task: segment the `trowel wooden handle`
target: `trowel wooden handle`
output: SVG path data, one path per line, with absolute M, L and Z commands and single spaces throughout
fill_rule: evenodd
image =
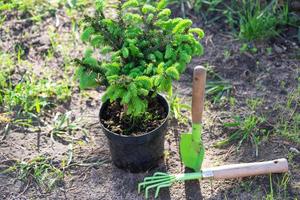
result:
M 245 163 L 241 164 L 235 164 L 216 167 L 215 167 L 208 169 L 204 169 L 203 172 L 212 172 L 213 178 L 216 179 L 223 179 L 238 178 L 243 177 L 260 175 L 274 173 L 280 173 L 287 172 L 288 170 L 288 163 L 286 159 L 284 158 L 283 158 L 275 160 L 262 162 Z
M 194 69 L 193 78 L 192 97 L 192 122 L 195 123 L 201 123 L 202 121 L 202 117 L 204 106 L 205 85 L 206 81 L 206 71 L 204 67 L 200 66 L 196 66 Z

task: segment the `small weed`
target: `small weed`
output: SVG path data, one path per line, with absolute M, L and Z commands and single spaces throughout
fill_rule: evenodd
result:
M 207 71 L 208 77 L 211 79 L 207 81 L 206 88 L 206 93 L 213 103 L 220 103 L 222 99 L 226 97 L 229 98 L 230 98 L 230 94 L 232 90 L 232 86 L 229 82 L 225 80 L 216 73 L 211 66 L 207 64 L 205 67 Z
M 214 144 L 215 147 L 221 147 L 229 144 L 233 142 L 238 142 L 237 150 L 238 149 L 239 149 L 244 142 L 248 140 L 250 140 L 255 147 L 256 156 L 258 156 L 258 145 L 261 138 L 261 136 L 266 134 L 266 130 L 260 130 L 259 126 L 265 121 L 265 119 L 254 115 L 250 115 L 242 119 L 240 117 L 236 117 L 233 122 L 228 123 L 224 123 L 224 127 L 228 128 L 233 129 L 233 130 L 229 137 Z
M 57 39 L 58 37 L 59 39 L 59 35 L 56 31 L 55 33 L 55 28 L 51 26 L 48 30 L 48 35 L 50 40 L 51 46 L 52 51 L 56 51 L 55 50 L 58 46 L 59 45 Z
M 224 10 L 223 9 L 222 13 L 225 17 L 225 23 L 228 24 L 229 27 L 235 31 L 236 31 L 235 28 L 236 21 L 234 12 L 228 5 L 224 5 L 228 8 Z
M 4 91 L 9 85 L 10 79 L 9 77 L 11 76 L 12 72 L 14 69 L 14 63 L 11 56 L 9 54 L 1 53 L 0 51 L 0 106 L 3 101 L 4 95 Z M 1 112 L 1 108 L 0 110 Z
M 201 14 L 201 15 L 206 22 L 206 23 L 210 23 L 214 21 L 215 21 L 221 17 L 218 16 L 211 19 L 208 16 L 208 14 L 221 11 L 219 8 L 219 7 L 223 2 L 225 0 L 196 0 L 194 1 L 190 0 L 189 2 L 188 0 L 190 7 L 194 10 L 196 14 Z
M 174 95 L 172 97 L 168 97 L 168 101 L 170 102 L 170 109 L 171 113 L 176 120 L 180 123 L 186 124 L 188 122 L 188 118 L 187 116 L 183 114 L 183 111 L 190 110 L 191 110 L 191 107 L 189 105 L 182 103 L 182 99 Z
M 7 17 L 8 16 L 1 16 L 0 14 L 0 28 L 1 28 Z
M 243 53 L 248 51 L 248 45 L 249 44 L 245 43 L 241 45 L 243 46 L 240 47 L 240 52 Z
M 243 43 L 241 47 L 240 46 L 240 51 L 241 53 L 248 52 L 253 53 L 257 53 L 258 49 L 254 46 L 251 44 Z
M 264 101 L 263 99 L 257 98 L 253 98 L 251 99 L 247 99 L 246 102 L 247 106 L 253 111 L 254 111 L 258 108 L 263 105 Z
M 6 173 L 12 172 L 16 172 L 17 174 L 17 178 L 25 183 L 28 187 L 31 183 L 35 183 L 43 189 L 47 191 L 49 191 L 60 184 L 63 180 L 64 175 L 63 173 L 59 168 L 55 167 L 51 160 L 44 157 L 44 156 L 40 156 L 26 162 L 24 161 L 16 163 L 15 165 L 1 172 L 1 174 Z
M 266 195 L 266 200 L 273 200 L 274 198 L 274 194 L 272 180 L 272 176 L 270 173 L 269 177 L 270 189 L 270 193 Z
M 271 55 L 273 51 L 274 50 L 270 47 L 266 48 L 266 51 L 268 55 Z
M 95 6 L 95 1 L 93 0 L 67 0 L 67 2 L 64 7 L 64 10 L 67 16 L 70 17 L 72 25 L 72 29 L 73 33 L 72 34 L 76 33 L 74 32 L 78 33 L 78 18 L 81 18 L 89 12 L 90 12 L 90 8 Z
M 269 176 L 270 192 L 266 195 L 265 199 L 267 200 L 284 199 L 289 199 L 288 196 L 287 190 L 290 179 L 290 175 L 287 173 L 286 173 L 282 176 L 277 176 L 274 178 L 273 179 L 271 173 Z
M 53 120 L 53 124 L 51 126 L 50 136 L 53 142 L 55 142 L 55 140 L 59 140 L 64 141 L 70 143 L 76 140 L 79 140 L 79 138 L 74 138 L 73 133 L 73 131 L 78 130 L 79 130 L 84 133 L 85 137 L 88 135 L 87 130 L 81 127 L 78 122 L 80 121 L 80 119 L 74 120 L 73 120 L 71 116 L 71 112 L 66 112 L 68 113 L 60 114 L 62 113 L 57 113 Z
M 67 0 L 67 3 L 70 8 L 75 9 L 79 9 L 88 7 L 89 4 L 91 4 L 91 0 Z
M 1 71 L 0 71 L 2 74 L 6 74 L 13 69 L 14 69 L 15 66 L 13 65 L 15 64 L 13 60 L 12 55 L 5 53 L 4 53 L 0 51 L 0 67 Z
M 197 15 L 201 15 L 206 22 L 207 22 L 208 18 L 208 14 L 215 12 L 221 11 L 219 8 L 219 7 L 223 2 L 225 0 L 170 0 L 169 3 L 178 7 L 180 7 L 181 13 L 183 17 L 186 17 L 187 12 L 185 11 L 189 10 L 193 10 Z M 210 19 L 210 21 L 215 21 L 215 20 L 220 17 L 217 17 L 213 19 Z M 148 3 L 151 2 L 156 2 L 153 0 L 149 0 Z
M 2 135 L 1 139 L 0 140 L 4 140 L 8 134 L 12 127 L 24 127 L 29 128 L 33 127 L 33 122 L 32 118 L 37 119 L 37 116 L 33 114 L 30 115 L 30 117 L 24 118 L 22 118 L 22 116 L 15 117 L 11 114 L 13 113 L 0 113 L 0 125 L 3 125 L 4 129 L 0 130 L 0 135 Z
M 227 60 L 231 57 L 231 54 L 229 50 L 224 50 L 223 55 L 224 55 L 224 59 Z
M 210 65 L 209 63 L 205 63 L 204 65 L 207 73 L 207 76 L 210 78 L 218 78 L 218 74 L 214 71 L 214 66 Z
M 199 13 L 201 9 L 204 9 L 208 11 L 215 11 L 217 10 L 217 6 L 223 2 L 223 0 L 195 0 L 193 4 L 193 9 L 197 12 Z
M 219 103 L 222 99 L 224 97 L 229 97 L 232 89 L 232 85 L 228 82 L 224 80 L 220 80 L 218 81 L 208 81 L 206 85 L 206 94 L 210 97 L 212 98 L 213 103 Z
M 234 97 L 230 97 L 229 99 L 229 103 L 231 107 L 235 107 L 236 103 L 236 99 Z

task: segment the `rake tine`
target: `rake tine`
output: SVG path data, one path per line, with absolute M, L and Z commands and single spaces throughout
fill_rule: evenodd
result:
M 166 180 L 170 180 L 173 178 L 171 177 L 163 177 L 159 179 L 149 180 L 150 181 L 145 181 L 142 183 L 149 184 L 161 182 L 164 182 Z
M 157 179 L 155 180 L 145 181 L 141 183 L 138 184 L 138 193 L 140 193 L 141 189 L 147 187 L 147 185 L 150 185 L 156 183 L 165 182 L 163 181 L 171 180 L 171 177 L 166 177 L 164 178 Z
M 157 198 L 159 193 L 160 189 L 165 187 L 169 187 L 173 184 L 172 183 L 171 181 L 170 183 L 161 185 L 158 186 L 155 193 L 155 198 Z
M 169 174 L 161 172 L 156 172 L 156 174 L 155 172 L 153 176 L 169 176 Z
M 158 183 L 150 186 L 147 186 L 145 190 L 145 196 L 147 200 L 149 195 L 149 190 L 156 187 L 160 185 L 164 185 L 172 183 L 170 181 L 172 180 L 166 180 L 168 181 Z
M 166 176 L 156 176 L 148 177 L 144 178 L 144 182 L 154 180 L 161 179 L 165 177 L 169 177 L 169 175 L 164 175 Z

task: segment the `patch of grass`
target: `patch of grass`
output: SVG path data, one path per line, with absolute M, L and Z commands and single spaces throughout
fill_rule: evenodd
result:
M 52 100 L 64 101 L 68 100 L 71 95 L 71 90 L 70 90 L 68 82 L 64 81 L 59 81 L 55 82 L 50 80 L 46 78 L 37 79 L 33 74 L 25 74 L 19 82 L 15 84 L 11 83 L 8 83 L 7 87 L 4 88 L 3 93 L 0 98 L 2 100 L 1 103 L 6 109 L 6 110 L 15 111 L 18 113 L 40 113 L 44 108 L 48 108 L 54 105 L 55 101 Z
M 281 135 L 290 140 L 299 144 L 300 144 L 300 115 L 299 113 L 295 113 L 290 119 L 290 120 L 285 119 L 287 118 L 281 118 L 281 119 L 277 126 L 276 132 L 280 135 Z
M 90 0 L 67 0 L 67 2 L 66 2 L 69 7 L 73 9 L 81 9 L 86 7 L 91 4 L 92 1 Z
M 237 199 L 245 194 L 252 194 L 251 199 L 268 200 L 286 200 L 290 199 L 292 200 L 296 200 L 298 199 L 291 195 L 293 194 L 289 194 L 289 191 L 291 176 L 288 172 L 283 174 L 270 174 L 268 178 L 268 176 L 260 177 L 254 177 L 246 179 L 244 179 L 240 181 L 231 189 L 226 191 L 225 195 L 227 192 L 231 194 L 231 198 L 224 198 L 227 199 L 233 199 L 233 193 L 235 197 L 234 199 Z M 259 185 L 261 187 L 256 187 Z
M 12 75 L 14 68 L 14 62 L 11 55 L 3 53 L 0 52 L 0 106 L 3 99 L 4 93 L 5 87 L 6 89 L 9 85 L 11 73 Z M 1 106 L 0 108 L 0 113 L 1 111 Z
M 237 34 L 240 39 L 248 41 L 262 40 L 271 38 L 280 35 L 282 25 L 288 25 L 298 27 L 299 21 L 299 17 L 294 13 L 289 10 L 288 3 L 283 4 L 276 0 L 267 1 L 255 0 L 230 1 L 218 0 L 173 0 L 170 2 L 180 7 L 183 16 L 186 17 L 186 10 L 193 10 L 197 15 L 201 15 L 203 22 L 204 20 L 208 24 L 218 20 L 223 20 L 235 34 Z
M 66 102 L 71 97 L 71 82 L 66 78 L 54 80 L 54 77 L 48 73 L 40 75 L 38 78 L 29 67 L 25 73 L 20 71 L 17 66 L 23 62 L 20 57 L 16 58 L 12 55 L 0 53 L 0 113 L 7 113 L 11 119 L 10 123 L 29 126 L 32 118 L 37 118 L 44 110 L 54 106 L 58 103 Z
M 207 21 L 208 19 L 207 15 L 210 13 L 217 11 L 221 11 L 219 9 L 219 5 L 225 1 L 223 0 L 170 0 L 169 3 L 171 5 L 175 5 L 175 6 L 180 8 L 182 16 L 185 17 L 186 17 L 188 9 L 189 10 L 193 10 L 195 14 L 200 15 Z M 154 0 L 150 0 L 146 2 L 155 2 Z M 211 20 L 209 21 L 214 21 L 215 19 Z
M 277 1 L 271 1 L 267 6 L 263 7 L 261 1 L 258 0 L 254 1 L 242 0 L 242 8 L 239 13 L 239 17 L 240 19 L 239 24 L 240 28 L 239 37 L 248 41 L 259 40 L 267 39 L 278 35 L 280 31 L 277 28 L 278 25 L 286 24 L 288 19 L 288 7 L 281 8 L 277 6 Z
M 258 156 L 258 148 L 259 142 L 263 136 L 267 134 L 267 130 L 263 129 L 260 129 L 260 125 L 264 122 L 265 122 L 265 119 L 257 116 L 255 115 L 251 115 L 247 116 L 243 119 L 239 117 L 235 117 L 233 121 L 234 122 L 224 123 L 224 127 L 231 129 L 231 132 L 228 138 L 222 140 L 215 143 L 214 146 L 217 147 L 222 147 L 230 144 L 234 142 L 238 142 L 237 149 L 239 149 L 240 148 L 242 144 L 246 141 L 250 141 L 255 147 L 256 156 Z
M 223 0 L 193 0 L 195 1 L 190 0 L 186 2 L 188 4 L 190 8 L 194 10 L 196 14 L 200 14 L 205 20 L 208 23 L 210 23 L 221 17 L 214 17 L 213 19 L 209 19 L 208 15 L 209 13 L 218 12 L 220 11 L 219 6 L 225 1 Z
M 23 14 L 24 14 L 23 17 L 26 18 L 30 19 L 34 21 L 39 22 L 42 20 L 42 17 L 47 15 L 50 13 L 54 14 L 56 10 L 60 4 L 59 1 L 55 1 L 39 0 L 5 0 L 1 2 L 0 3 L 0 13 L 4 11 L 10 11 L 14 10 L 18 11 Z
M 23 17 L 28 18 L 32 20 L 37 22 L 41 21 L 44 16 L 51 15 L 55 15 L 56 10 L 62 6 L 69 16 L 74 16 L 74 13 L 81 12 L 82 11 L 89 6 L 93 5 L 94 1 L 90 0 L 51 0 L 53 1 L 45 0 L 4 0 L 0 1 L 0 17 L 2 12 L 15 10 L 23 14 L 24 14 Z
M 35 183 L 43 189 L 47 191 L 49 191 L 60 184 L 63 180 L 64 175 L 63 173 L 59 168 L 55 167 L 52 161 L 43 156 L 40 156 L 28 161 L 17 162 L 14 166 L 10 167 L 4 171 L 0 172 L 2 174 L 12 172 L 16 172 L 17 174 L 17 179 L 21 180 L 23 182 L 28 186 L 33 183 Z
M 279 107 L 280 111 L 281 110 L 277 124 L 276 123 L 274 127 L 277 134 L 281 135 L 290 140 L 299 144 L 300 144 L 300 111 L 299 113 L 300 107 L 300 79 L 299 77 L 298 83 L 298 87 L 291 92 L 290 93 L 288 97 L 285 105 Z
M 5 139 L 12 127 L 24 127 L 29 128 L 40 123 L 41 120 L 39 118 L 44 112 L 46 110 L 56 106 L 57 103 L 61 103 L 65 102 L 70 98 L 71 94 L 71 89 L 69 85 L 69 81 L 62 80 L 55 82 L 49 79 L 44 78 L 38 79 L 32 74 L 23 75 L 25 76 L 15 84 L 9 79 L 7 75 L 0 71 L 0 115 L 6 117 L 0 117 L 0 125 L 2 122 L 0 133 L 2 136 L 2 140 Z
M 287 190 L 290 179 L 290 175 L 287 173 L 286 173 L 282 176 L 276 176 L 272 178 L 272 176 L 270 173 L 269 177 L 270 191 L 266 195 L 265 199 L 267 200 L 284 199 L 289 199 L 288 191 Z

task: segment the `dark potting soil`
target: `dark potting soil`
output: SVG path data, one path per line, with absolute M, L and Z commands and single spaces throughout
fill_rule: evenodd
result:
M 159 101 L 158 98 L 150 98 L 148 104 L 148 109 L 146 113 L 142 116 L 135 119 L 133 119 L 127 115 L 125 113 L 124 107 L 120 103 L 120 101 L 112 102 L 107 108 L 106 113 L 102 116 L 101 122 L 104 126 L 104 127 L 113 132 L 117 134 L 124 135 L 137 136 L 151 131 L 160 126 L 163 122 L 163 121 L 167 116 L 167 111 Z

